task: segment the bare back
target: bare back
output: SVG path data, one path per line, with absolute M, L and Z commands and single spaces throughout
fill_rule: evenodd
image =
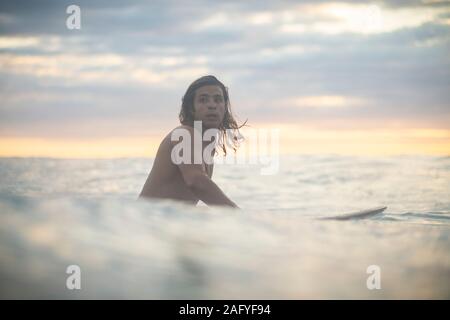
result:
M 179 167 L 172 162 L 171 153 L 173 147 L 173 143 L 171 140 L 171 132 L 162 141 L 159 147 L 150 173 L 145 183 L 141 192 L 140 197 L 151 198 L 155 198 L 172 199 L 187 202 L 193 204 L 197 204 L 199 200 L 185 182 Z M 208 176 L 210 178 L 212 177 L 213 165 L 206 165 L 203 161 L 202 169 Z

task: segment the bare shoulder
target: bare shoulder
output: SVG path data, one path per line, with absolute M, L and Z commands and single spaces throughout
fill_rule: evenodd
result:
M 189 139 L 193 136 L 194 132 L 194 128 L 190 126 L 186 125 L 180 125 L 171 130 L 164 140 L 168 139 L 168 143 L 172 144 L 173 147 L 173 145 L 178 143 L 181 139 L 185 139 L 185 138 Z
M 173 129 L 168 133 L 166 135 L 162 140 L 159 145 L 157 153 L 155 157 L 154 166 L 158 166 L 161 171 L 161 167 L 168 168 L 173 166 L 173 164 L 171 160 L 171 155 L 174 145 L 178 143 L 178 140 L 174 140 L 172 136 L 173 131 L 178 128 L 178 127 Z
M 170 153 L 175 144 L 177 144 L 180 140 L 179 136 L 180 136 L 179 132 L 177 135 L 177 129 L 183 129 L 188 130 L 191 128 L 188 126 L 178 126 L 173 129 L 166 134 L 160 143 L 158 149 L 156 156 L 157 160 L 158 159 L 162 157 L 165 157 L 167 153 Z

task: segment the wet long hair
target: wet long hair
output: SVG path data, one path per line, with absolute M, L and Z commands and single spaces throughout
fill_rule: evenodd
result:
M 225 156 L 227 152 L 226 148 L 228 144 L 235 152 L 244 138 L 238 129 L 246 125 L 246 120 L 242 125 L 238 125 L 231 111 L 230 101 L 227 87 L 214 76 L 208 75 L 195 80 L 188 88 L 182 99 L 181 109 L 179 115 L 179 119 L 181 124 L 193 127 L 194 125 L 194 103 L 195 93 L 198 88 L 208 85 L 218 85 L 222 90 L 225 102 L 225 111 L 223 121 L 218 127 L 219 133 L 218 139 L 216 146 L 215 152 L 217 155 L 217 146 L 222 149 Z

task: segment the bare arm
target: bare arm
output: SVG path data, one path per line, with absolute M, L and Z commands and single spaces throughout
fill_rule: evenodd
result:
M 187 185 L 198 198 L 208 205 L 220 205 L 238 208 L 238 206 L 226 196 L 222 190 L 211 179 L 199 168 L 194 167 L 198 165 L 179 165 L 183 178 Z
M 195 164 L 192 157 L 191 164 L 177 164 L 180 170 L 184 181 L 198 199 L 202 200 L 206 205 L 217 205 L 238 208 L 238 206 L 226 196 L 222 190 L 211 180 L 205 171 L 202 164 Z M 194 155 L 192 142 L 191 154 Z M 179 142 L 172 142 L 173 146 Z M 191 137 L 193 134 L 191 130 Z

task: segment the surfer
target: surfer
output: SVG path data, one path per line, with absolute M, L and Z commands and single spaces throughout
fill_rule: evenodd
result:
M 159 147 L 151 170 L 140 194 L 140 198 L 157 198 L 178 200 L 196 205 L 200 199 L 207 205 L 217 205 L 238 208 L 236 204 L 226 196 L 224 192 L 212 181 L 212 177 L 214 165 L 213 158 L 217 151 L 217 147 L 221 148 L 226 156 L 226 145 L 231 146 L 236 151 L 241 136 L 238 125 L 231 112 L 229 95 L 226 87 L 216 77 L 209 75 L 198 79 L 189 86 L 183 98 L 179 118 L 181 125 L 172 130 L 162 141 Z M 210 139 L 204 139 L 209 132 Z M 200 141 L 196 137 L 200 136 Z M 211 140 L 213 144 L 211 149 Z

